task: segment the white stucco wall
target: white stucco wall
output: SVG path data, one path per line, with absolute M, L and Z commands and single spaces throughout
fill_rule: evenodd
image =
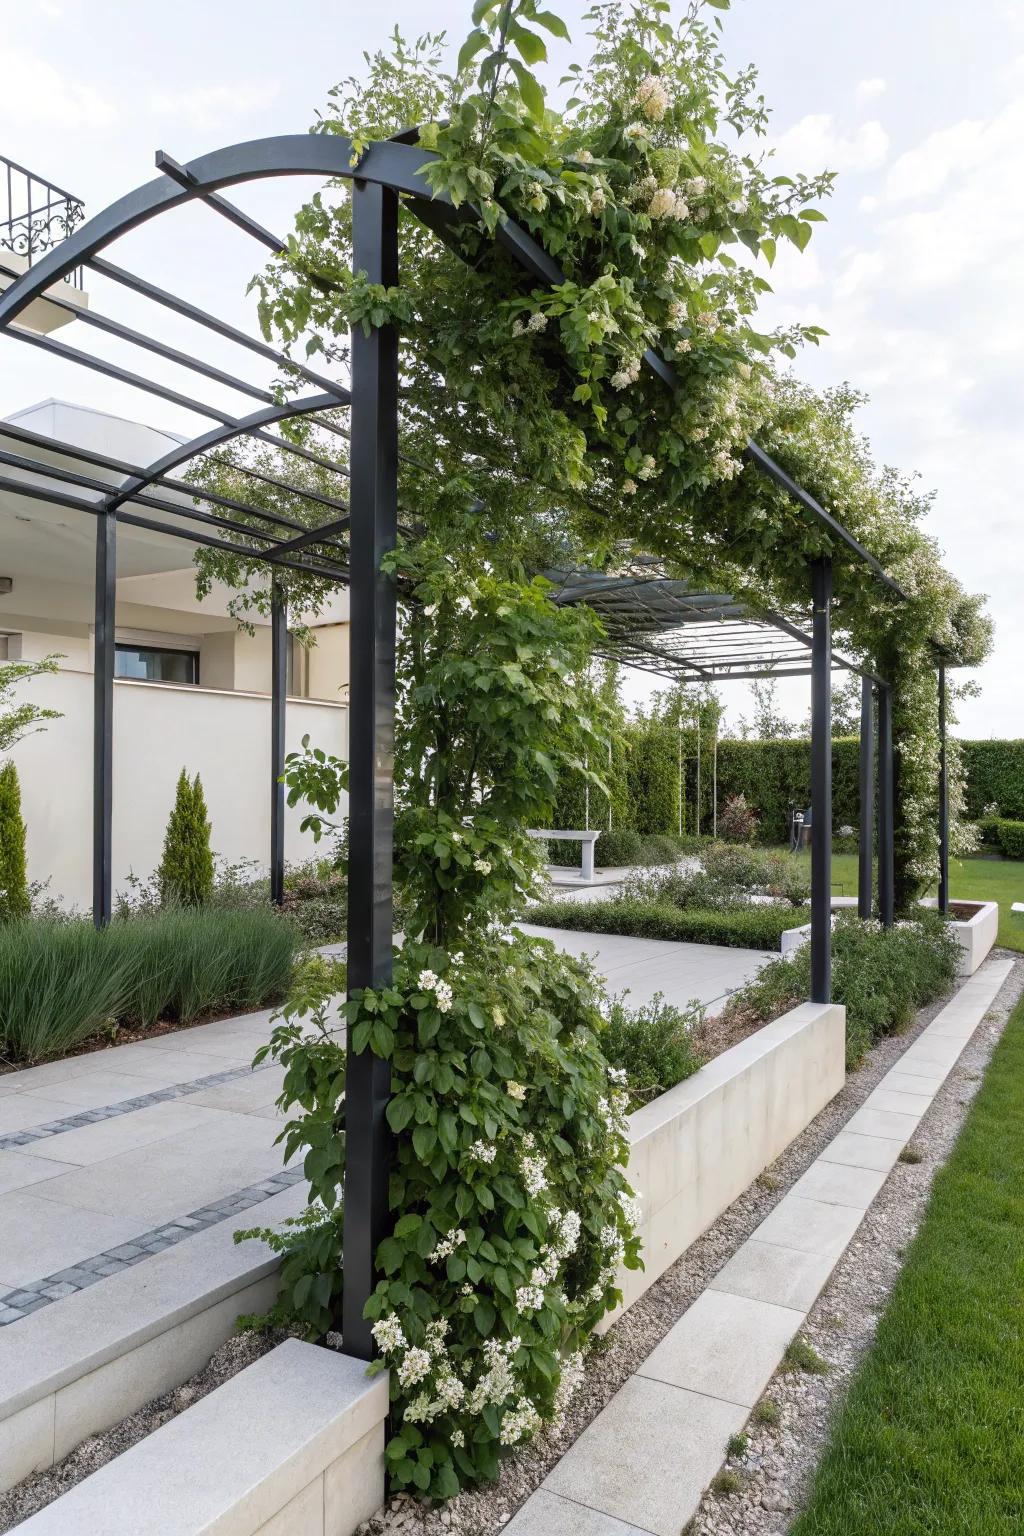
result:
M 129 871 L 148 877 L 156 866 L 180 768 L 201 775 L 211 818 L 213 850 L 231 860 L 254 857 L 265 867 L 269 842 L 270 702 L 266 695 L 118 680 L 114 692 L 114 793 L 113 848 L 115 889 L 122 889 Z M 62 711 L 63 718 L 19 743 L 13 752 L 21 784 L 30 879 L 49 882 L 49 893 L 67 903 L 87 908 L 91 899 L 92 816 L 92 673 L 64 670 L 32 681 L 30 695 L 35 703 Z M 287 702 L 286 750 L 297 749 L 304 733 L 325 750 L 347 757 L 348 710 L 342 705 L 298 699 Z M 312 839 L 299 833 L 302 809 L 286 812 L 286 859 L 297 862 L 316 851 Z

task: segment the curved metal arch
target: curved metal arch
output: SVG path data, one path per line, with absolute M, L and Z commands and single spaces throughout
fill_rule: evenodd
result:
M 129 477 L 111 491 L 101 504 L 102 510 L 116 510 L 137 493 L 196 456 L 256 430 L 281 421 L 327 409 L 340 408 L 341 402 L 333 394 L 319 393 L 258 410 L 232 424 L 214 427 L 167 452 L 148 466 L 144 474 Z
M 443 193 L 435 198 L 421 171 L 437 156 L 413 146 L 388 140 L 371 144 L 354 166 L 352 141 L 343 134 L 302 134 L 279 136 L 239 143 L 199 157 L 186 165 L 187 187 L 161 176 L 133 190 L 87 221 L 12 284 L 0 297 L 0 328 L 6 327 L 35 298 L 125 234 L 163 213 L 194 199 L 239 183 L 278 177 L 307 175 L 374 182 L 428 202 L 452 205 Z

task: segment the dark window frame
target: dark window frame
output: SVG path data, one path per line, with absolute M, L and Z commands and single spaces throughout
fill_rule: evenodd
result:
M 115 663 L 114 674 L 117 679 L 150 684 L 162 684 L 166 686 L 198 687 L 200 682 L 200 653 L 198 649 L 176 646 L 137 642 L 126 640 L 115 642 Z M 165 678 L 132 677 L 117 670 L 117 657 L 122 653 L 149 653 L 173 656 L 187 660 L 193 675 L 185 681 Z

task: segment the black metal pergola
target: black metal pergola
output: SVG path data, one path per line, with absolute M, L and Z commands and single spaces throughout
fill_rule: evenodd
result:
M 211 425 L 149 465 L 134 464 L 0 422 L 0 490 L 84 513 L 95 520 L 94 917 L 102 925 L 111 915 L 114 631 L 117 536 L 121 525 L 139 528 L 350 587 L 350 745 L 348 959 L 350 988 L 381 987 L 392 979 L 392 871 L 396 589 L 381 565 L 397 539 L 399 447 L 398 337 L 390 326 L 352 332 L 348 386 L 330 378 L 109 259 L 107 249 L 137 227 L 185 203 L 200 203 L 275 254 L 286 244 L 223 194 L 226 188 L 267 178 L 309 176 L 351 183 L 354 271 L 387 288 L 398 283 L 398 217 L 401 204 L 444 240 L 478 214 L 432 194 L 423 172 L 435 156 L 416 146 L 413 130 L 354 155 L 350 139 L 334 134 L 281 136 L 230 146 L 181 165 L 160 153 L 158 177 L 110 205 L 44 254 L 0 295 L 0 333 L 193 412 Z M 726 594 L 700 594 L 666 578 L 621 580 L 584 572 L 565 576 L 555 601 L 589 601 L 605 620 L 611 650 L 630 664 L 692 680 L 810 673 L 812 698 L 812 1001 L 831 1000 L 831 674 L 833 663 L 862 673 L 860 911 L 870 913 L 874 770 L 872 700 L 877 699 L 879 904 L 883 922 L 893 922 L 893 763 L 890 688 L 886 680 L 832 651 L 832 560 L 818 558 L 809 567 L 810 634 L 779 615 L 755 614 Z M 347 1047 L 343 1337 L 347 1352 L 368 1359 L 374 1346 L 362 1309 L 376 1282 L 374 1256 L 388 1226 L 387 1176 L 389 1068 L 368 1051 L 358 1053 Z M 186 353 L 66 297 L 64 281 L 81 268 L 279 368 L 304 393 L 285 399 L 198 355 Z M 347 497 L 330 495 L 253 468 L 234 467 L 318 508 L 316 527 L 189 482 L 176 472 L 236 439 L 256 440 L 347 481 Z M 257 407 L 229 411 L 18 323 L 37 301 L 68 308 L 87 326 L 226 388 Z M 281 586 L 272 584 L 271 886 L 277 901 L 283 892 L 284 750 L 287 618 Z M 865 562 L 898 602 L 904 595 L 868 550 L 753 442 L 746 456 L 821 525 L 844 556 Z M 508 219 L 494 235 L 530 284 L 563 282 L 559 267 L 526 231 Z M 340 462 L 273 430 L 301 416 L 348 440 L 347 462 Z M 942 901 L 948 893 L 945 769 L 940 788 L 943 860 Z M 671 389 L 677 383 L 669 364 L 649 350 L 644 363 Z M 939 669 L 944 730 L 944 667 Z

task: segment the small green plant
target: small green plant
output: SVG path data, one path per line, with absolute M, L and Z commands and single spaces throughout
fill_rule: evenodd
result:
M 727 1446 L 727 1455 L 730 1457 L 739 1457 L 745 1454 L 749 1444 L 748 1436 L 743 1431 L 732 1435 L 729 1440 Z
M 780 1368 L 782 1372 L 802 1371 L 808 1374 L 819 1375 L 827 1374 L 831 1368 L 829 1364 L 803 1335 L 796 1335 L 787 1348 Z
M 165 905 L 201 906 L 210 900 L 214 886 L 214 860 L 210 845 L 211 824 L 207 818 L 207 808 L 199 774 L 191 782 L 184 767 L 177 782 L 175 799 L 166 830 L 162 856 L 157 876 L 161 900 Z
M 741 1491 L 743 1484 L 740 1474 L 730 1469 L 723 1469 L 716 1474 L 710 1485 L 711 1491 L 716 1495 L 722 1497 L 730 1496 Z
M 29 915 L 31 902 L 26 869 L 25 841 L 26 829 L 21 814 L 20 788 L 16 768 L 11 760 L 0 766 L 0 922 L 9 922 Z
M 781 1180 L 774 1174 L 766 1170 L 758 1176 L 756 1181 L 759 1187 L 768 1192 L 776 1192 L 781 1186 Z
M 660 993 L 649 1003 L 635 1010 L 628 1009 L 620 997 L 610 1004 L 607 1026 L 600 1043 L 608 1063 L 625 1071 L 631 1110 L 663 1093 L 697 1071 L 703 1060 L 697 1041 L 703 1022 L 703 1011 L 696 1003 L 684 1011 L 665 1003 Z
M 754 1408 L 751 1415 L 751 1419 L 756 1425 L 773 1428 L 780 1426 L 782 1415 L 780 1407 L 774 1400 L 765 1397 Z
M 921 1163 L 924 1159 L 924 1154 L 917 1148 L 912 1145 L 906 1145 L 899 1154 L 899 1161 L 906 1164 L 915 1165 Z

